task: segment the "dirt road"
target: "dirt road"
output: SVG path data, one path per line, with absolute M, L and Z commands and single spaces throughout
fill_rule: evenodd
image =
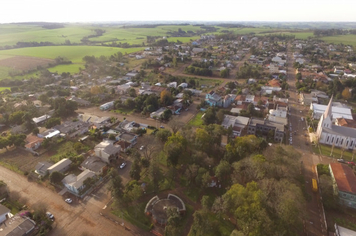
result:
M 64 202 L 61 196 L 55 192 L 34 182 L 28 182 L 26 177 L 25 177 L 0 166 L 0 179 L 4 181 L 9 187 L 10 191 L 16 191 L 24 198 L 26 198 L 30 207 L 37 204 L 45 205 L 47 208 L 55 217 L 54 229 L 50 233 L 51 236 L 73 236 L 90 235 L 95 236 L 100 235 L 115 236 L 120 235 L 124 236 L 141 235 L 147 234 L 143 232 L 131 226 L 132 231 L 126 231 L 120 226 L 111 221 L 100 216 L 99 212 L 104 206 L 108 199 L 107 193 L 104 189 L 98 193 L 96 197 L 90 196 L 83 202 L 77 202 L 76 200 L 70 205 Z

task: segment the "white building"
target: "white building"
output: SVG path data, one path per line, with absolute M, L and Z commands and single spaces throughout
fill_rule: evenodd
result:
M 350 108 L 346 107 L 333 106 L 334 104 L 331 103 L 330 106 L 332 106 L 332 113 L 333 122 L 338 118 L 353 119 L 352 113 Z M 311 103 L 310 106 L 310 110 L 312 110 L 314 119 L 320 119 L 321 117 L 325 112 L 328 108 L 329 104 L 328 106 L 314 103 Z M 330 102 L 332 100 L 331 98 Z
M 114 107 L 114 101 L 110 101 L 112 102 L 108 102 L 104 104 L 103 103 L 100 107 L 100 110 L 106 110 L 110 109 Z
M 235 136 L 241 136 L 242 131 L 246 128 L 248 124 L 250 119 L 249 117 L 237 116 L 226 115 L 225 114 L 224 119 L 221 125 L 226 129 L 227 129 L 230 127 L 232 127 L 234 137 Z
M 317 129 L 316 134 L 317 138 L 321 144 L 334 145 L 337 147 L 348 149 L 356 149 L 356 129 L 348 127 L 342 126 L 338 126 L 333 124 L 333 109 L 336 107 L 332 107 L 332 98 L 331 98 L 328 105 L 323 114 L 320 118 Z

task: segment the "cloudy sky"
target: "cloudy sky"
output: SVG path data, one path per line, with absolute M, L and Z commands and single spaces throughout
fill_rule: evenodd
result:
M 301 0 L 297 1 L 287 0 L 181 0 L 68 0 L 0 0 L 0 23 L 37 21 L 58 22 L 128 21 L 239 21 L 356 21 L 356 0 L 340 0 L 336 1 L 326 0 Z

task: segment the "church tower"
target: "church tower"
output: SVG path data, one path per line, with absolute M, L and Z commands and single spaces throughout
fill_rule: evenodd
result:
M 331 129 L 332 127 L 332 106 L 333 96 L 332 96 L 324 113 L 321 117 L 319 122 L 318 125 L 316 133 L 316 134 L 319 139 L 322 132 L 322 128 L 326 128 Z

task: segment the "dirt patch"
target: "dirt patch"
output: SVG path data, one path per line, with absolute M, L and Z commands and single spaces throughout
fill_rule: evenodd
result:
M 46 67 L 50 63 L 54 62 L 54 60 L 50 59 L 32 57 L 20 56 L 13 56 L 15 57 L 6 58 L 2 60 L 0 60 L 0 66 L 7 67 L 17 70 L 26 70 L 35 69 L 39 66 Z

